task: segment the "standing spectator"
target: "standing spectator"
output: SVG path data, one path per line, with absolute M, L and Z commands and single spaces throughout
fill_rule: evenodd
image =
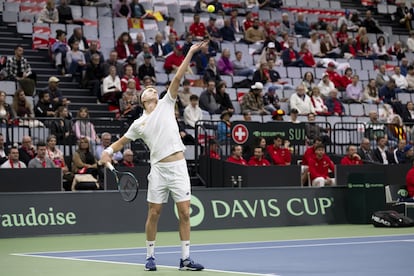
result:
M 47 0 L 46 3 L 45 7 L 41 10 L 37 20 L 37 23 L 47 23 L 51 24 L 54 23 L 59 23 L 59 15 L 58 11 L 55 7 L 55 1 L 53 0 Z
M 111 145 L 112 137 L 112 136 L 109 132 L 105 132 L 101 134 L 101 144 L 96 146 L 95 153 L 95 157 L 97 160 L 100 159 L 101 156 L 103 151 Z M 112 157 L 112 162 L 116 164 L 123 159 L 123 155 L 120 151 L 115 153 L 114 154 Z
M 19 160 L 19 151 L 17 147 L 11 147 L 9 152 L 8 159 L 6 159 L 6 161 L 1 164 L 0 168 L 2 168 L 15 169 L 26 168 L 26 164 Z
M 36 146 L 37 152 L 37 156 L 30 160 L 28 164 L 28 168 L 55 168 L 53 161 L 48 158 L 47 158 L 46 154 L 47 148 L 45 143 L 43 142 L 39 142 Z
M 82 28 L 81 27 L 77 27 L 73 29 L 73 33 L 69 39 L 68 42 L 68 44 L 71 48 L 74 41 L 79 41 L 79 49 L 80 51 L 84 51 L 88 49 L 89 47 L 86 37 L 83 34 Z
M 273 140 L 273 144 L 272 145 L 268 145 L 266 149 L 268 153 L 271 158 L 273 164 L 276 165 L 282 166 L 286 166 L 291 164 L 291 154 L 288 148 L 282 146 L 283 141 L 283 137 L 279 135 L 276 135 Z
M 6 103 L 6 92 L 2 91 L 0 91 L 0 126 L 4 126 L 10 123 L 11 123 L 11 121 L 15 116 L 12 110 L 12 108 L 10 104 Z
M 353 145 L 349 145 L 348 147 L 347 145 L 347 153 L 341 160 L 340 164 L 343 165 L 359 165 L 363 164 L 361 157 L 358 155 L 357 151 L 357 147 Z
M 241 145 L 232 145 L 231 150 L 231 156 L 227 158 L 227 162 L 233 163 L 241 165 L 247 165 L 247 164 L 246 160 L 242 157 L 243 153 L 243 149 Z
M 66 107 L 60 106 L 56 111 L 56 119 L 51 122 L 50 126 L 50 130 L 51 134 L 55 135 L 57 140 L 57 143 L 60 144 L 67 145 L 71 145 L 73 141 L 72 138 L 73 138 L 72 133 L 72 121 L 68 119 L 68 110 Z
M 296 93 L 292 94 L 290 98 L 289 104 L 291 109 L 297 109 L 300 115 L 306 115 L 310 113 L 315 113 L 315 110 L 313 106 L 312 102 L 310 98 L 306 93 L 305 87 L 303 85 L 299 84 L 296 88 Z
M 114 14 L 117 17 L 130 18 L 131 16 L 131 8 L 129 5 L 127 0 L 119 0 L 119 4 L 118 2 L 115 7 Z
M 325 102 L 329 113 L 336 116 L 344 116 L 345 114 L 345 108 L 343 104 L 338 98 L 338 90 L 336 89 L 332 89 L 330 92 L 328 97 Z
M 248 163 L 249 166 L 270 166 L 270 162 L 266 159 L 265 160 L 264 155 L 263 148 L 259 145 L 257 145 L 254 149 L 254 156 L 251 157 Z
M 27 166 L 30 160 L 34 158 L 36 156 L 37 152 L 32 143 L 32 138 L 29 136 L 23 136 L 22 139 L 21 145 L 18 151 L 19 153 L 19 160 L 23 162 Z
M 122 96 L 121 80 L 120 79 L 116 74 L 116 68 L 112 66 L 111 68 L 110 66 L 110 74 L 106 77 L 103 79 L 102 90 L 102 101 L 105 102 L 114 104 L 119 106 L 119 100 Z
M 202 111 L 200 107 L 198 105 L 198 96 L 194 94 L 190 96 L 190 104 L 185 107 L 184 112 L 184 120 L 185 124 L 193 128 L 195 128 L 195 126 L 196 122 L 203 119 Z
M 94 54 L 91 59 L 91 62 L 86 65 L 85 76 L 83 80 L 83 86 L 90 89 L 92 95 L 96 96 L 99 101 L 103 100 L 102 99 L 101 87 L 102 81 L 106 75 L 105 76 L 105 71 L 104 67 L 100 62 L 100 57 L 98 54 Z
M 325 153 L 325 149 L 324 145 L 320 144 L 315 147 L 315 158 L 309 162 L 309 172 L 311 181 L 313 186 L 319 187 L 328 186 L 335 186 L 335 179 L 329 177 L 329 170 L 334 173 L 335 169 L 334 164 L 330 158 Z
M 118 61 L 123 62 L 125 62 L 127 58 L 131 55 L 135 57 L 136 56 L 135 51 L 130 34 L 127 32 L 123 32 L 118 38 L 116 42 L 116 48 L 115 48 L 118 54 Z
M 250 91 L 246 94 L 243 97 L 241 106 L 242 112 L 248 111 L 255 115 L 266 115 L 270 114 L 264 107 L 263 99 L 262 94 L 263 88 L 263 84 L 260 82 L 256 82 L 253 86 L 252 84 Z
M 217 102 L 216 97 L 216 93 L 215 88 L 216 90 L 216 84 L 214 80 L 210 80 L 207 82 L 207 86 L 206 90 L 201 93 L 199 101 L 200 107 L 201 109 L 206 111 L 210 113 L 211 114 L 219 114 L 221 113 L 220 104 Z
M 230 129 L 231 131 L 231 124 L 230 119 L 232 115 L 232 113 L 228 111 L 223 111 L 220 116 L 220 121 L 217 126 L 217 139 L 220 144 L 228 144 L 230 140 L 231 134 Z

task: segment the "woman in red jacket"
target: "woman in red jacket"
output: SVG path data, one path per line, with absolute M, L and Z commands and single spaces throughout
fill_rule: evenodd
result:
M 123 32 L 119 37 L 116 44 L 116 51 L 118 54 L 118 59 L 122 61 L 124 61 L 131 55 L 135 57 L 136 56 L 134 48 L 132 41 L 132 39 L 128 32 Z

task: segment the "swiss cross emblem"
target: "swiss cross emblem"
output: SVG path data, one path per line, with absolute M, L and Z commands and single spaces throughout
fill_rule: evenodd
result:
M 237 125 L 233 127 L 232 134 L 232 139 L 238 144 L 244 144 L 248 139 L 249 135 L 248 130 L 245 125 L 241 124 L 237 124 Z

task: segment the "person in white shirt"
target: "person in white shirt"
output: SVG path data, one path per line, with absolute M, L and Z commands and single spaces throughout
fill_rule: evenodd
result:
M 323 98 L 327 98 L 328 97 L 331 90 L 335 88 L 335 86 L 333 82 L 329 79 L 329 75 L 328 74 L 324 74 L 321 80 L 318 85 L 318 87 L 320 91 L 320 93 Z
M 110 103 L 119 104 L 119 100 L 122 96 L 121 80 L 117 74 L 115 66 L 110 66 L 109 73 L 109 75 L 103 79 L 102 90 L 102 101 L 108 103 Z
M 15 169 L 22 168 L 26 168 L 26 164 L 21 161 L 19 161 L 19 152 L 17 147 L 12 147 L 9 152 L 9 156 L 8 160 L 1 165 L 0 168 L 10 168 Z
M 397 92 L 405 92 L 408 88 L 408 83 L 406 77 L 401 74 L 400 68 L 399 66 L 395 66 L 394 69 L 394 74 L 390 77 L 395 80 L 396 87 L 402 90 Z
M 146 87 L 140 97 L 144 112 L 142 116 L 135 120 L 123 136 L 103 151 L 99 164 L 106 164 L 110 162 L 113 154 L 119 151 L 130 142 L 141 138 L 150 149 L 151 171 L 148 177 L 148 189 L 147 193 L 148 209 L 148 215 L 146 223 L 146 245 L 147 249 L 145 271 L 157 271 L 154 252 L 158 223 L 163 205 L 168 200 L 169 192 L 174 199 L 179 219 L 179 229 L 181 244 L 181 257 L 179 269 L 197 271 L 205 269 L 202 265 L 194 262 L 190 257 L 190 210 L 191 186 L 184 154 L 185 147 L 180 136 L 175 113 L 175 105 L 181 80 L 188 68 L 193 55 L 203 47 L 207 47 L 208 41 L 192 45 L 171 82 L 166 94 L 162 99 L 158 100 L 158 91 L 153 87 Z
M 190 96 L 190 103 L 184 110 L 184 120 L 185 124 L 194 128 L 197 121 L 202 120 L 203 117 L 201 108 L 198 105 L 198 96 L 194 94 Z
M 321 52 L 321 45 L 318 32 L 314 31 L 311 31 L 310 34 L 310 39 L 308 39 L 306 43 L 307 43 L 309 51 L 311 52 L 314 57 L 320 57 L 324 56 Z
M 306 115 L 310 113 L 315 113 L 315 110 L 312 104 L 310 97 L 305 93 L 306 91 L 304 86 L 300 84 L 301 85 L 298 85 L 296 89 L 296 93 L 291 95 L 290 100 L 290 106 L 291 110 L 296 109 L 297 109 L 299 115 Z
M 411 30 L 409 34 L 409 37 L 407 38 L 407 42 L 406 42 L 408 50 L 411 52 L 414 52 L 414 30 Z

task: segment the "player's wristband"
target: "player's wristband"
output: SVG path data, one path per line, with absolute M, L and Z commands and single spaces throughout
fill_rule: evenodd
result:
M 108 153 L 111 157 L 112 156 L 114 152 L 113 148 L 111 147 L 109 147 L 105 149 L 104 152 Z

